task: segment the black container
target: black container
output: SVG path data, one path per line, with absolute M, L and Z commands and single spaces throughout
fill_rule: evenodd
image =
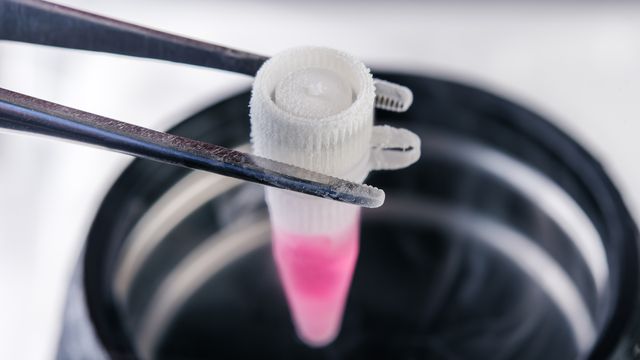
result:
M 91 357 L 185 359 L 207 358 L 416 359 L 514 359 L 631 358 L 634 354 L 634 335 L 638 330 L 638 232 L 621 199 L 600 165 L 569 137 L 536 114 L 488 93 L 455 83 L 416 76 L 383 74 L 379 76 L 412 88 L 415 99 L 412 109 L 402 114 L 379 112 L 375 121 L 409 129 L 423 137 L 422 160 L 402 171 L 372 173 L 367 182 L 388 192 L 383 208 L 364 211 L 360 254 L 340 335 L 334 343 L 323 349 L 308 348 L 295 335 L 271 257 L 268 220 L 261 187 L 226 178 L 140 160 L 133 161 L 106 196 L 93 225 L 69 297 L 59 358 Z M 215 105 L 182 122 L 171 131 L 177 134 L 231 147 L 248 143 L 248 92 Z

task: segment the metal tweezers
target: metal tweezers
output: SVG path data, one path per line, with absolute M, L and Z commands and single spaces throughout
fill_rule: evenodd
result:
M 0 128 L 50 136 L 102 147 L 107 149 L 161 162 L 211 172 L 252 182 L 366 207 L 379 207 L 384 201 L 384 192 L 377 188 L 336 178 L 297 167 L 219 146 L 145 128 L 56 104 L 0 88 Z M 224 70 L 254 76 L 267 57 L 165 33 L 47 2 L 36 0 L 0 0 L 0 40 L 4 40 L 157 59 Z

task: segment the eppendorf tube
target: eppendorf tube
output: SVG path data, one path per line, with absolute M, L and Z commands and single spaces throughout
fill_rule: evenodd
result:
M 373 126 L 375 93 L 375 85 L 369 70 L 364 64 L 346 53 L 331 49 L 316 47 L 301 47 L 285 51 L 269 59 L 258 72 L 253 87 L 250 108 L 252 146 L 255 154 L 308 169 L 362 183 L 371 170 L 402 168 L 418 160 L 420 150 L 420 140 L 416 135 L 406 130 L 383 126 Z M 334 340 L 339 332 L 346 300 L 358 254 L 360 231 L 360 207 L 273 188 L 266 188 L 265 193 L 271 221 L 273 254 L 298 336 L 308 345 L 316 347 L 325 346 Z M 408 150 L 398 152 L 399 148 Z

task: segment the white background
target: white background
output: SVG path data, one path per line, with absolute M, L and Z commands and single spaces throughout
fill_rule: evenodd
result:
M 96 1 L 67 0 L 62 3 L 179 34 L 267 54 L 297 45 L 324 45 L 348 51 L 374 67 L 424 73 L 465 81 L 503 94 L 555 120 L 600 159 L 614 179 L 634 213 L 640 214 L 640 168 L 637 164 L 640 153 L 640 3 L 626 3 L 540 2 L 435 2 L 427 3 L 343 2 L 207 1 L 110 0 Z M 66 286 L 91 220 L 104 193 L 130 159 L 125 156 L 41 138 L 0 134 L 0 359 L 49 359 L 55 355 Z M 163 130 L 210 103 L 251 83 L 247 77 L 181 65 L 4 42 L 0 44 L 0 86 L 110 117 Z

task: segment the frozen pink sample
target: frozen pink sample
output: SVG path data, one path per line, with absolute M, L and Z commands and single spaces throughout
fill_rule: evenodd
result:
M 359 218 L 348 228 L 335 234 L 305 235 L 291 234 L 274 228 L 272 232 L 274 256 L 284 288 L 296 329 L 300 338 L 311 346 L 324 346 L 333 341 L 339 332 L 346 300 L 351 282 L 359 248 Z

